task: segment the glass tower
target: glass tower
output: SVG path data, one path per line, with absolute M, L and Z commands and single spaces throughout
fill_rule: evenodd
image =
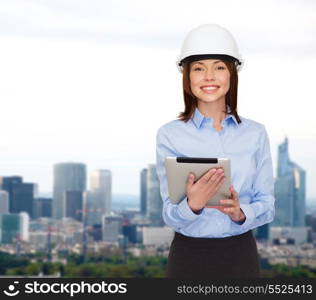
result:
M 149 164 L 147 174 L 147 215 L 151 221 L 153 225 L 158 225 L 160 226 L 164 224 L 164 222 L 162 218 L 162 214 L 163 202 L 161 198 L 159 181 L 156 170 L 156 165 L 154 164 Z
M 278 146 L 278 159 L 277 176 L 275 184 L 275 195 L 276 201 L 275 205 L 276 209 L 276 213 L 273 226 L 305 227 L 305 213 L 306 173 L 300 166 L 290 160 L 288 149 L 288 138 L 286 137 L 283 143 Z
M 57 219 L 63 219 L 66 215 L 66 191 L 78 191 L 82 192 L 86 190 L 86 165 L 82 163 L 60 163 L 54 165 L 54 175 L 53 198 L 53 217 Z

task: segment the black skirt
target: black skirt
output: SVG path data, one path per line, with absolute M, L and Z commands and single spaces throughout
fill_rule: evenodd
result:
M 240 235 L 221 238 L 197 238 L 185 236 L 176 232 L 170 247 L 167 266 L 167 277 L 170 278 L 256 278 L 260 277 L 260 269 L 259 258 L 256 243 L 251 230 Z

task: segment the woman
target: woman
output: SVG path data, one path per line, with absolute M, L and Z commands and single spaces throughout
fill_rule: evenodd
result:
M 274 184 L 269 139 L 264 125 L 237 115 L 237 104 L 238 72 L 243 64 L 235 40 L 227 30 L 217 25 L 201 25 L 190 32 L 184 41 L 178 65 L 183 75 L 183 88 L 185 108 L 177 120 L 172 121 L 162 126 L 157 132 L 157 172 L 160 182 L 160 189 L 163 202 L 163 220 L 176 231 L 170 249 L 167 267 L 167 276 L 172 278 L 191 277 L 227 277 L 236 278 L 261 276 L 256 243 L 251 230 L 272 221 L 275 213 L 274 202 Z M 188 178 L 186 189 L 186 197 L 177 204 L 172 204 L 169 199 L 164 160 L 166 156 L 211 157 L 222 157 L 231 159 L 231 198 L 221 200 L 222 206 L 212 207 L 206 205 L 207 200 L 214 195 L 225 180 L 225 175 L 221 169 L 209 171 L 197 181 L 192 173 Z

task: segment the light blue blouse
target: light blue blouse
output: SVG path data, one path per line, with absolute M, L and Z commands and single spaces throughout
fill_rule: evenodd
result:
M 160 191 L 163 202 L 163 209 L 162 213 L 165 223 L 181 234 L 194 237 L 224 237 L 238 235 L 272 221 L 275 214 L 274 181 L 269 139 L 264 125 L 249 119 L 239 116 L 242 122 L 239 124 L 233 115 L 228 114 L 221 124 L 223 129 L 217 132 L 213 126 L 213 119 L 204 117 L 197 108 L 192 118 L 187 122 L 179 120 L 174 120 L 160 127 L 157 133 L 156 156 L 156 163 L 157 173 L 160 183 Z M 203 208 L 199 214 L 195 214 L 188 205 L 186 196 L 179 204 L 171 204 L 169 197 L 164 160 L 166 156 L 214 157 L 231 158 L 231 181 L 239 196 L 240 206 L 247 219 L 241 224 L 235 222 L 227 215 L 214 208 Z

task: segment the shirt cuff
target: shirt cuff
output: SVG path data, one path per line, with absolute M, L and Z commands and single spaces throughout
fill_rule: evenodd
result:
M 202 208 L 198 213 L 194 213 L 191 209 L 188 204 L 188 200 L 186 196 L 178 205 L 178 212 L 181 217 L 188 220 L 194 220 L 199 217 L 199 216 L 203 210 Z
M 240 204 L 240 208 L 241 208 L 246 217 L 245 221 L 243 223 L 234 221 L 232 222 L 234 223 L 242 229 L 242 228 L 246 228 L 254 221 L 255 217 L 254 211 L 253 211 L 252 207 L 248 204 Z

